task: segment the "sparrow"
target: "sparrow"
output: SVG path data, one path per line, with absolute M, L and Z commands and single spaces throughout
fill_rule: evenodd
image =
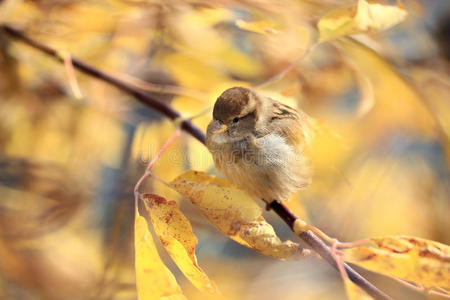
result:
M 207 128 L 206 145 L 212 155 L 216 168 L 225 175 L 232 184 L 245 191 L 251 196 L 265 201 L 268 206 L 273 201 L 281 201 L 288 200 L 291 194 L 308 186 L 311 182 L 310 169 L 305 153 L 305 147 L 312 137 L 308 130 L 309 125 L 308 116 L 304 113 L 263 95 L 251 89 L 243 87 L 233 87 L 223 92 L 216 100 L 213 111 L 213 118 Z

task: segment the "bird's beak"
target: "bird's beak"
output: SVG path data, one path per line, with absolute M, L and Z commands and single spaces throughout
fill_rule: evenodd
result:
M 214 120 L 210 123 L 209 127 L 209 131 L 212 133 L 220 133 L 224 132 L 227 128 L 227 126 L 218 120 Z

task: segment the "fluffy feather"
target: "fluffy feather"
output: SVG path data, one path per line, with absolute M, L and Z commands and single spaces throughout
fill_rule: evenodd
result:
M 208 127 L 206 140 L 206 144 L 213 156 L 216 167 L 234 184 L 253 196 L 264 200 L 269 203 L 275 200 L 287 200 L 294 191 L 304 188 L 310 183 L 309 169 L 308 164 L 303 152 L 307 136 L 306 132 L 307 116 L 292 108 L 272 99 L 263 96 L 250 89 L 239 87 L 235 87 L 227 90 L 218 98 L 214 106 L 213 119 Z

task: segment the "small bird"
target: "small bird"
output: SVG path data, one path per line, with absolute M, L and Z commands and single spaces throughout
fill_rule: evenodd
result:
M 306 114 L 245 87 L 233 87 L 223 92 L 216 100 L 213 111 L 213 118 L 207 127 L 206 146 L 212 154 L 216 168 L 226 176 L 234 185 L 244 190 L 251 196 L 265 201 L 268 205 L 273 201 L 279 201 L 288 200 L 292 193 L 309 185 L 311 180 L 308 162 L 303 151 L 310 140 L 311 135 L 308 130 L 310 124 Z

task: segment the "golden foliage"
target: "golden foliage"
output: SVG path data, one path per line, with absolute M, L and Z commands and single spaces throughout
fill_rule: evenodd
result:
M 450 247 L 440 243 L 420 238 L 408 236 L 388 236 L 384 237 L 372 238 L 369 240 L 374 243 L 376 247 L 361 246 L 343 250 L 344 254 L 344 260 L 358 265 L 365 268 L 385 275 L 392 276 L 424 286 L 429 288 L 438 286 L 446 288 L 450 288 Z
M 235 21 L 236 26 L 237 26 L 241 29 L 246 30 L 257 33 L 264 34 L 272 33 L 276 34 L 277 32 L 273 27 L 275 26 L 271 23 L 266 21 L 259 21 L 247 22 L 239 19 Z
M 136 214 L 135 221 L 135 259 L 136 281 L 138 296 L 139 300 L 166 299 L 186 299 L 176 281 L 173 275 L 160 259 L 151 235 L 148 229 L 147 223 L 144 217 Z
M 375 103 L 367 119 L 367 126 L 370 126 L 376 136 L 388 128 L 393 126 L 421 133 L 426 136 L 432 136 L 438 134 L 438 129 L 435 118 L 427 105 L 426 100 L 422 98 L 418 92 L 387 63 L 384 59 L 371 49 L 362 44 L 350 39 L 346 39 L 338 42 L 338 45 L 344 49 L 346 54 L 350 57 L 358 69 L 366 76 L 373 88 Z
M 297 244 L 290 241 L 281 242 L 275 233 L 272 226 L 266 222 L 262 215 L 262 209 L 244 191 L 240 190 L 235 187 L 225 179 L 209 176 L 202 172 L 196 171 L 187 171 L 179 176 L 170 183 L 176 190 L 182 194 L 198 207 L 207 219 L 223 233 L 227 235 L 234 240 L 265 255 L 281 259 L 297 259 L 303 256 L 304 252 Z
M 335 38 L 341 36 L 359 33 L 376 32 L 387 29 L 399 23 L 405 19 L 407 15 L 407 13 L 405 9 L 401 7 L 371 3 L 365 0 L 358 0 L 357 6 L 346 8 L 338 8 L 328 13 L 319 20 L 318 27 L 320 34 L 320 40 L 322 41 Z
M 350 300 L 369 300 L 374 299 L 368 295 L 360 288 L 356 285 L 347 277 L 343 278 L 347 297 Z
M 238 85 L 257 88 L 261 93 L 303 110 L 315 119 L 316 136 L 308 152 L 314 172 L 312 187 L 295 195 L 288 204 L 309 223 L 344 241 L 376 236 L 386 237 L 373 240 L 375 246 L 345 250 L 348 259 L 378 273 L 425 285 L 448 287 L 448 246 L 431 241 L 450 242 L 449 194 L 450 118 L 447 36 L 438 34 L 447 21 L 447 1 L 409 1 L 395 6 L 392 1 L 271 1 L 191 1 L 157 0 L 40 1 L 0 0 L 0 25 L 8 24 L 60 53 L 79 58 L 101 70 L 130 80 L 126 81 L 175 108 L 204 130 L 209 122 L 214 101 L 223 90 Z M 210 152 L 198 141 L 184 134 L 158 160 L 151 172 L 164 179 L 176 178 L 169 187 L 149 179 L 141 190 L 169 199 L 146 198 L 154 231 L 163 243 L 153 240 L 144 217 L 136 216 L 135 245 L 132 238 L 133 215 L 130 191 L 138 176 L 176 128 L 172 121 L 134 101 L 133 97 L 75 70 L 69 81 L 66 67 L 0 31 L 0 299 L 133 299 L 138 292 L 140 299 L 183 298 L 265 299 L 274 295 L 288 299 L 343 299 L 342 284 L 312 260 L 298 260 L 289 264 L 263 257 L 219 236 L 205 219 L 236 241 L 269 256 L 284 259 L 298 259 L 302 253 L 295 242 L 280 242 L 287 229 L 271 211 L 265 215 L 259 204 L 221 178 L 217 178 Z M 190 281 L 176 278 L 164 264 L 164 247 Z M 206 294 L 202 291 L 215 292 L 215 286 L 199 268 L 194 253 L 195 246 L 203 267 L 224 294 Z M 345 280 L 348 298 L 362 297 L 357 287 Z M 76 78 L 83 98 L 76 102 L 70 86 Z M 402 294 L 401 287 L 379 284 L 390 294 Z M 184 203 L 175 188 L 194 204 Z M 402 234 L 429 238 L 387 237 Z M 180 202 L 182 213 L 172 200 Z
M 152 222 L 155 232 L 171 257 L 184 274 L 200 291 L 214 294 L 218 292 L 214 282 L 213 283 L 198 265 L 195 253 L 195 247 L 197 243 L 197 239 L 193 232 L 189 221 L 179 210 L 175 201 L 169 201 L 156 195 L 150 194 L 145 194 L 142 197 Z M 151 282 L 149 279 L 147 282 Z

